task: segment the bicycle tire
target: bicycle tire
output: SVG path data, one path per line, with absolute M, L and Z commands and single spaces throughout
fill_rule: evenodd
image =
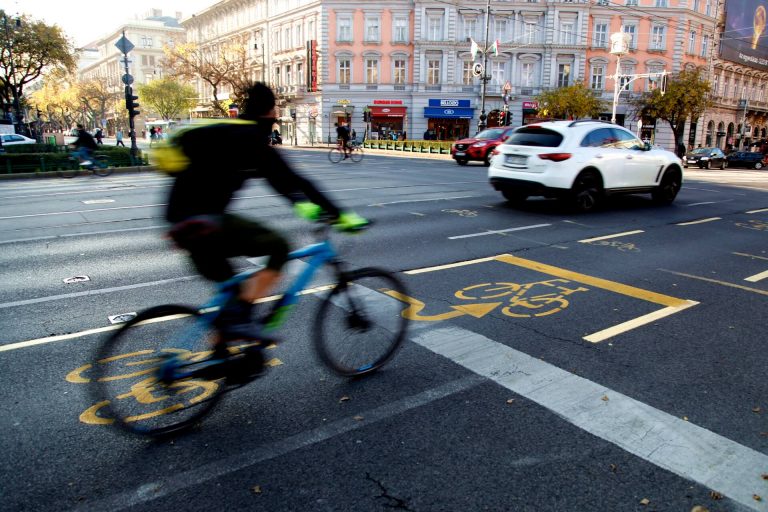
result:
M 355 147 L 351 149 L 350 158 L 351 158 L 353 162 L 361 162 L 364 156 L 363 149 L 358 146 Z
M 321 361 L 332 370 L 341 376 L 355 376 L 370 373 L 380 368 L 392 358 L 404 342 L 409 320 L 402 315 L 403 307 L 401 302 L 388 293 L 407 295 L 404 285 L 391 272 L 376 268 L 362 268 L 342 275 L 339 282 L 324 299 L 317 313 L 315 321 L 315 349 Z M 354 339 L 355 333 L 364 335 Z M 369 338 L 374 343 L 365 343 Z
M 200 314 L 196 309 L 179 305 L 162 305 L 145 310 L 128 322 L 98 346 L 92 368 L 91 393 L 96 402 L 90 409 L 98 422 L 115 425 L 128 432 L 148 436 L 164 436 L 182 431 L 193 426 L 213 409 L 221 398 L 225 385 L 224 376 L 191 377 L 164 382 L 159 378 L 160 364 L 173 354 L 178 354 L 188 371 L 204 366 L 211 349 L 207 338 L 214 330 L 213 326 L 199 320 Z M 167 344 L 162 342 L 170 336 L 173 341 Z M 177 325 L 176 320 L 185 321 L 183 326 Z
M 342 151 L 338 148 L 333 148 L 329 151 L 328 156 L 329 160 L 333 163 L 339 163 L 344 157 L 344 155 Z
M 99 176 L 105 177 L 110 175 L 114 172 L 114 168 L 111 165 L 109 160 L 106 156 L 100 155 L 94 157 L 94 161 L 93 172 Z

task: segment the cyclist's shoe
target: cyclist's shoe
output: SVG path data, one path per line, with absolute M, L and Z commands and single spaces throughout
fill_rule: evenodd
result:
M 355 213 L 355 212 L 348 211 L 346 212 L 342 212 L 334 223 L 334 227 L 338 230 L 344 232 L 355 232 L 364 230 L 372 223 L 367 219 Z
M 88 167 L 93 165 L 93 162 L 89 160 L 84 160 L 86 161 L 81 162 L 80 166 L 81 165 L 84 167 Z
M 252 318 L 253 304 L 243 301 L 237 300 L 229 303 L 224 306 L 221 311 L 215 322 L 224 342 L 235 340 L 260 340 L 264 337 L 260 327 Z

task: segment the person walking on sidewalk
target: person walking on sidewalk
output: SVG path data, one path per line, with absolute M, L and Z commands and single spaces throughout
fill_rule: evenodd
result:
M 125 147 L 123 140 L 123 133 L 122 129 L 118 129 L 115 134 L 116 140 L 116 146 L 120 146 Z

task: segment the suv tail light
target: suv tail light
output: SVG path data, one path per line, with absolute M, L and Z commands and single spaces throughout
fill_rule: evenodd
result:
M 570 153 L 547 153 L 543 154 L 539 154 L 538 157 L 543 160 L 549 160 L 557 162 L 563 161 L 568 159 L 573 155 Z

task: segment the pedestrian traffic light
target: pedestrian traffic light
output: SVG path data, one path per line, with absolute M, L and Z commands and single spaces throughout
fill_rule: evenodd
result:
M 135 109 L 140 105 L 134 100 L 138 100 L 138 96 L 134 95 L 131 87 L 126 85 L 125 89 L 125 93 L 126 107 L 129 112 L 129 117 L 136 117 L 141 112 Z

